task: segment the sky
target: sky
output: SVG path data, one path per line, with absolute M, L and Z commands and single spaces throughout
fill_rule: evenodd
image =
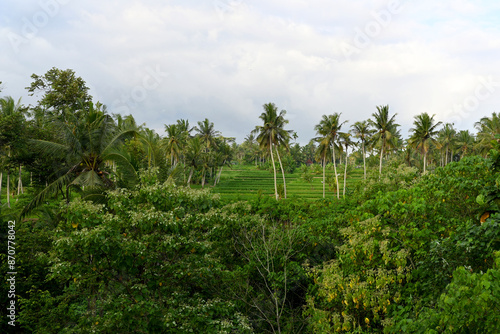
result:
M 259 123 L 263 104 L 273 102 L 281 110 L 287 110 L 288 129 L 297 132 L 297 142 L 303 145 L 316 135 L 314 128 L 324 114 L 340 113 L 344 131 L 357 121 L 367 120 L 376 110 L 376 106 L 387 105 L 401 127 L 403 137 L 407 137 L 415 116 L 424 112 L 434 115 L 436 121 L 453 123 L 457 129 L 474 130 L 474 123 L 498 110 L 500 103 L 500 1 L 432 0 L 164 0 L 133 1 L 129 0 L 87 1 L 65 0 L 1 0 L 0 5 L 0 79 L 3 83 L 0 95 L 21 98 L 24 104 L 35 105 L 40 96 L 29 96 L 25 87 L 30 86 L 32 74 L 44 75 L 50 68 L 71 69 L 86 82 L 94 101 L 104 103 L 111 113 L 132 114 L 137 121 L 163 135 L 165 125 L 182 118 L 189 120 L 191 125 L 208 118 L 225 137 L 235 137 L 239 144 Z

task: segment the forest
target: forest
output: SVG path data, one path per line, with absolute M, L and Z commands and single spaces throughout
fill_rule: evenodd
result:
M 297 133 L 288 127 L 287 113 L 271 102 L 264 104 L 254 128 L 241 144 L 219 132 L 209 118 L 192 123 L 185 118 L 164 126 L 164 137 L 128 115 L 110 114 L 102 103 L 94 101 L 84 80 L 72 70 L 51 69 L 42 75 L 33 74 L 26 94 L 41 97 L 35 106 L 22 104 L 22 100 L 8 96 L 0 98 L 0 221 L 2 293 L 1 333 L 497 333 L 500 323 L 500 115 L 494 112 L 474 123 L 475 131 L 461 130 L 426 113 L 416 115 L 408 138 L 403 138 L 397 116 L 387 105 L 374 106 L 370 119 L 348 121 L 343 113 L 333 112 L 317 120 L 316 136 L 303 146 L 296 142 Z

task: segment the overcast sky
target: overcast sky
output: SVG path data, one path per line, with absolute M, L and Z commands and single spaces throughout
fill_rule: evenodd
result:
M 473 130 L 474 122 L 499 110 L 500 102 L 500 1 L 432 0 L 409 1 L 371 0 L 161 0 L 140 1 L 124 0 L 41 0 L 1 0 L 0 5 L 0 76 L 4 89 L 0 94 L 22 99 L 25 104 L 35 104 L 37 100 L 26 95 L 32 73 L 43 75 L 51 68 L 72 69 L 85 80 L 95 101 L 103 102 L 111 113 L 131 114 L 139 121 L 163 135 L 165 126 L 181 118 L 187 119 L 193 125 L 207 117 L 225 137 L 235 137 L 240 143 L 258 123 L 263 104 L 273 102 L 281 109 L 287 110 L 288 128 L 297 131 L 299 143 L 306 144 L 315 134 L 314 127 L 324 114 L 341 113 L 347 128 L 355 122 L 368 119 L 379 105 L 389 105 L 406 137 L 414 116 L 424 112 L 435 115 L 436 120 L 454 123 L 456 128 Z

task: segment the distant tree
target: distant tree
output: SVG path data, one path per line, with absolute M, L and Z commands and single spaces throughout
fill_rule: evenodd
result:
M 422 114 L 415 116 L 414 127 L 409 130 L 412 132 L 412 136 L 410 137 L 409 144 L 413 146 L 420 151 L 423 156 L 423 173 L 427 172 L 426 171 L 427 159 L 427 155 L 429 150 L 430 144 L 439 145 L 435 137 L 438 135 L 437 127 L 441 125 L 441 122 L 434 122 L 434 114 L 431 118 L 427 113 L 422 113 Z
M 284 127 L 289 121 L 285 119 L 286 111 L 283 110 L 278 113 L 278 109 L 274 103 L 268 103 L 263 105 L 264 111 L 259 117 L 263 122 L 263 126 L 257 126 L 252 133 L 257 134 L 257 140 L 262 149 L 267 148 L 269 151 L 271 157 L 274 175 L 275 197 L 279 199 L 276 177 L 276 169 L 274 159 L 273 148 L 275 146 L 283 177 L 284 187 L 284 195 L 286 199 L 286 184 L 284 171 L 281 163 L 281 159 L 278 150 L 278 146 L 283 146 L 287 147 L 292 130 L 285 130 Z
M 26 108 L 23 107 L 20 98 L 16 103 L 12 97 L 5 97 L 0 100 L 0 153 L 2 153 L 2 157 L 0 161 L 0 193 L 1 195 L 3 173 L 4 169 L 7 173 L 6 185 L 7 189 L 7 206 L 10 207 L 10 172 L 13 167 L 16 156 L 20 155 L 24 147 L 26 139 L 26 122 L 24 114 L 26 113 Z M 18 192 L 22 189 L 21 169 L 21 165 L 19 162 L 19 169 Z
M 382 161 L 385 149 L 388 143 L 395 135 L 397 131 L 397 126 L 400 126 L 395 123 L 395 118 L 396 114 L 389 118 L 389 105 L 383 106 L 377 106 L 377 112 L 372 114 L 373 119 L 369 119 L 369 124 L 375 131 L 372 137 L 372 142 L 377 143 L 380 147 L 380 156 L 379 171 L 379 175 L 381 175 L 382 169 Z
M 338 184 L 338 176 L 336 166 L 336 159 L 335 152 L 337 149 L 337 143 L 338 136 L 342 133 L 340 132 L 342 125 L 347 121 L 340 122 L 340 113 L 335 113 L 331 115 L 323 115 L 320 123 L 315 126 L 316 133 L 320 136 L 314 139 L 324 146 L 331 148 L 332 152 L 332 157 L 334 166 L 334 170 L 335 178 L 337 186 L 337 198 L 340 198 L 340 194 Z
M 460 130 L 457 136 L 456 143 L 458 150 L 460 153 L 460 159 L 461 159 L 473 150 L 475 144 L 475 140 L 472 134 L 467 130 Z
M 374 130 L 370 129 L 368 121 L 363 121 L 361 122 L 356 122 L 352 127 L 352 132 L 355 137 L 360 139 L 361 143 L 362 153 L 363 157 L 364 175 L 364 179 L 366 179 L 366 154 L 365 145 L 370 136 L 372 135 Z
M 440 146 L 444 148 L 445 150 L 445 154 L 444 165 L 448 165 L 448 157 L 451 150 L 451 156 L 453 156 L 453 148 L 455 141 L 456 135 L 456 131 L 453 127 L 453 124 L 449 123 L 446 123 L 443 128 L 439 131 L 438 136 L 438 140 L 440 144 Z
M 349 147 L 354 146 L 357 144 L 350 138 L 351 134 L 347 133 L 341 133 L 339 137 L 339 143 L 345 148 L 346 156 L 345 162 L 344 181 L 343 192 L 343 196 L 345 199 L 346 185 L 347 176 L 348 158 L 348 151 Z
M 70 110 L 74 111 L 79 110 L 82 104 L 85 105 L 93 99 L 88 93 L 89 89 L 86 85 L 85 81 L 80 77 L 76 76 L 74 71 L 70 69 L 61 70 L 54 67 L 42 76 L 36 74 L 32 74 L 33 81 L 30 86 L 26 88 L 31 96 L 39 92 L 43 94 L 41 98 L 38 102 L 38 107 L 44 110 L 57 115 L 62 115 L 64 110 Z
M 478 149 L 481 153 L 485 154 L 493 147 L 491 141 L 495 139 L 495 135 L 500 134 L 500 115 L 494 112 L 491 117 L 483 117 L 480 121 L 475 123 L 475 126 L 478 131 L 477 136 L 477 141 Z

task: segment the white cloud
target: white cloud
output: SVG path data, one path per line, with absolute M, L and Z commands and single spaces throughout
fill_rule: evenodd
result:
M 0 81 L 4 82 L 4 94 L 24 97 L 32 73 L 42 74 L 52 67 L 71 68 L 91 86 L 93 96 L 109 106 L 112 112 L 129 112 L 152 128 L 159 129 L 179 118 L 189 119 L 192 124 L 207 117 L 227 136 L 235 136 L 239 142 L 258 124 L 263 103 L 274 102 L 290 116 L 290 127 L 298 132 L 299 142 L 306 143 L 314 134 L 314 126 L 324 113 L 340 112 L 352 123 L 369 118 L 377 105 L 389 104 L 392 111 L 398 113 L 398 122 L 409 129 L 415 115 L 425 111 L 435 115 L 438 120 L 459 113 L 455 107 L 472 95 L 481 79 L 490 76 L 499 80 L 499 26 L 493 18 L 500 7 L 495 1 L 399 1 L 402 10 L 390 12 L 392 0 L 339 1 L 313 0 L 287 0 L 257 1 L 239 0 L 146 2 L 128 1 L 88 1 L 84 3 L 65 0 L 46 24 L 15 53 L 10 47 L 0 51 L 2 66 Z M 22 35 L 24 17 L 29 19 L 43 8 L 35 0 L 22 7 L 17 1 L 7 1 L 10 13 L 9 18 L 0 20 L 0 36 L 5 46 L 7 31 Z M 500 88 L 481 102 L 474 111 L 459 114 L 460 126 L 472 129 L 473 122 L 494 111 L 492 107 L 500 101 Z M 345 44 L 357 49 L 347 57 L 342 48 Z

